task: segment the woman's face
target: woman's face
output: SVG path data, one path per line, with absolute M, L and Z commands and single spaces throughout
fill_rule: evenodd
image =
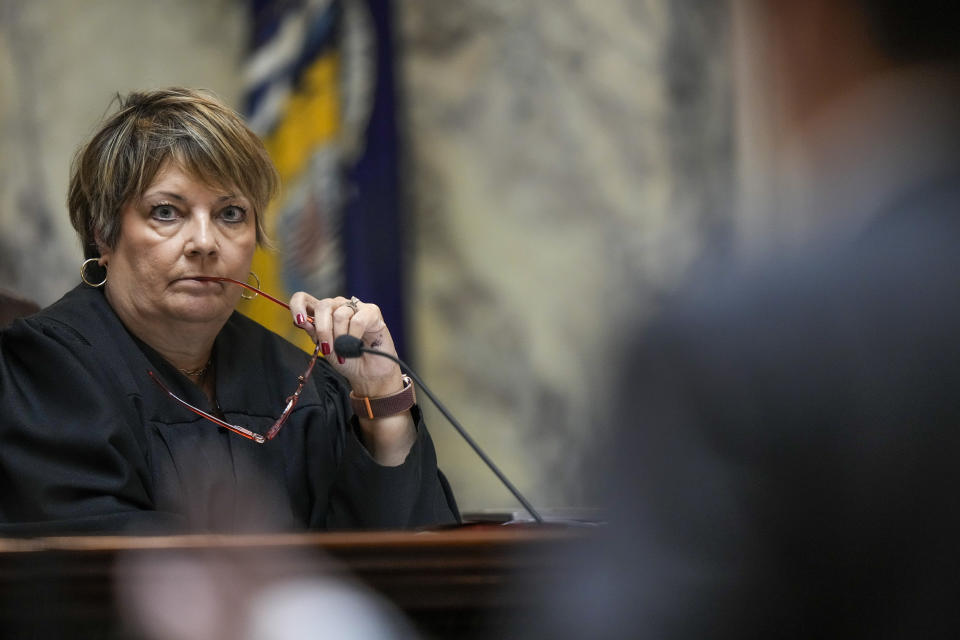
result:
M 121 233 L 114 248 L 101 247 L 102 263 L 107 266 L 108 278 L 106 292 L 109 302 L 127 324 L 155 330 L 168 326 L 171 320 L 201 323 L 223 323 L 239 300 L 241 288 L 233 284 L 192 280 L 192 276 L 224 276 L 246 281 L 256 245 L 256 225 L 250 201 L 242 194 L 230 188 L 211 186 L 185 172 L 175 162 L 166 162 L 141 198 L 128 202 L 121 211 Z

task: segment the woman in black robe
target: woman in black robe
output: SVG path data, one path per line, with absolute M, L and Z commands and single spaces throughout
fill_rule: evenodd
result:
M 75 157 L 69 192 L 70 217 L 85 249 L 82 283 L 44 311 L 16 322 L 0 336 L 0 533 L 10 535 L 79 532 L 245 531 L 350 528 L 404 528 L 454 522 L 458 513 L 415 401 L 411 382 L 388 359 L 374 356 L 344 360 L 331 351 L 335 338 L 348 333 L 389 354 L 396 351 L 378 307 L 352 298 L 318 299 L 300 291 L 290 299 L 291 319 L 318 344 L 313 357 L 233 310 L 244 289 L 228 280 L 247 281 L 255 247 L 264 242 L 263 211 L 277 187 L 277 174 L 261 143 L 234 112 L 205 93 L 182 89 L 131 94 Z

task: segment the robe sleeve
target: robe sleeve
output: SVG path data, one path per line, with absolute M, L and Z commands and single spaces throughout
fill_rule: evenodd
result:
M 390 467 L 378 464 L 362 444 L 358 435 L 360 427 L 348 404 L 347 397 L 348 389 L 338 389 L 335 413 L 345 427 L 342 431 L 342 445 L 338 467 L 329 499 L 325 527 L 331 529 L 407 529 L 457 523 L 460 517 L 452 492 L 445 478 L 438 468 L 435 450 L 419 409 L 415 406 L 412 411 L 417 431 L 417 437 L 406 459 L 401 465 Z
M 138 413 L 139 398 L 124 387 L 108 360 L 72 329 L 53 320 L 20 320 L 0 335 L 0 481 L 0 535 L 109 532 L 149 533 L 179 529 L 182 523 L 177 515 L 154 511 L 140 417 Z

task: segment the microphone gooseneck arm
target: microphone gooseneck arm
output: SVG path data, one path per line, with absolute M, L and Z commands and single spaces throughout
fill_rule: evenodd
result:
M 437 398 L 417 374 L 402 360 L 388 353 L 364 346 L 362 340 L 353 336 L 344 335 L 337 338 L 334 347 L 338 355 L 345 358 L 352 358 L 359 357 L 364 353 L 384 357 L 398 364 L 405 374 L 409 375 L 417 385 L 429 398 L 442 414 L 460 435 L 529 513 L 537 523 L 544 523 L 543 519 L 537 511 L 512 483 Z

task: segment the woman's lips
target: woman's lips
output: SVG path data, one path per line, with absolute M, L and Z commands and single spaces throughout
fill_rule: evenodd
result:
M 221 283 L 216 281 L 198 279 L 192 276 L 180 278 L 172 283 L 177 288 L 203 292 L 221 289 Z

